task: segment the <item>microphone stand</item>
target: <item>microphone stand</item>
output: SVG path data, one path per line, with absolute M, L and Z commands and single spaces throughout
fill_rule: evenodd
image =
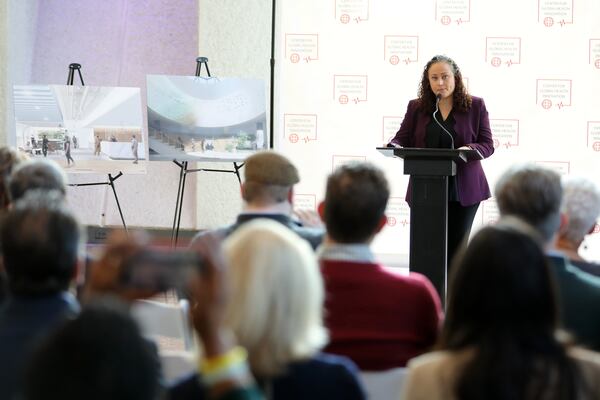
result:
M 439 126 L 449 137 L 451 141 L 451 149 L 455 148 L 454 144 L 454 140 L 452 135 L 440 122 L 436 117 L 436 114 L 439 110 L 439 104 L 441 99 L 441 95 L 437 93 L 436 98 L 436 108 L 432 116 L 434 120 Z

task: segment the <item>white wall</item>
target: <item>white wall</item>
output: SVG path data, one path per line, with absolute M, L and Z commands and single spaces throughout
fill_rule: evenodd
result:
M 404 199 L 408 178 L 402 174 L 402 160 L 386 159 L 374 149 L 388 141 L 399 128 L 409 100 L 415 98 L 424 65 L 436 54 L 445 54 L 457 60 L 470 93 L 484 98 L 489 112 L 496 150 L 494 156 L 482 162 L 491 188 L 504 170 L 514 162 L 537 162 L 565 175 L 587 175 L 600 184 L 600 121 L 600 86 L 600 2 L 588 0 L 544 0 L 524 2 L 520 0 L 444 0 L 417 2 L 390 0 L 280 0 L 278 4 L 281 22 L 278 37 L 276 116 L 276 146 L 300 165 L 305 178 L 297 187 L 297 203 L 311 209 L 323 197 L 325 176 L 337 165 L 353 159 L 371 161 L 385 170 L 393 192 L 386 212 L 392 219 L 373 244 L 379 254 L 404 254 L 408 252 L 410 221 L 409 209 Z M 475 228 L 498 220 L 498 211 L 493 198 L 482 203 L 474 223 Z M 590 236 L 588 249 L 595 249 L 594 259 L 600 260 L 600 238 L 599 234 Z
M 12 0 L 0 2 L 0 32 L 11 32 L 10 37 L 0 35 L 0 56 L 3 61 L 0 70 L 1 81 L 0 86 L 0 123 L 8 128 L 2 130 L 2 135 L 15 129 L 11 103 L 12 85 L 16 83 L 40 84 L 45 83 L 66 84 L 69 62 L 80 62 L 85 83 L 92 86 L 139 86 L 145 99 L 145 77 L 146 73 L 194 74 L 197 51 L 197 0 L 108 0 L 101 2 L 86 0 L 66 3 L 61 0 Z M 173 220 L 179 170 L 172 162 L 157 162 L 148 164 L 146 175 L 125 175 L 115 182 L 119 199 L 127 225 L 132 226 L 170 228 Z M 83 223 L 90 225 L 102 224 L 119 226 L 121 222 L 112 191 L 106 185 L 90 187 L 73 187 L 69 189 L 68 200 Z M 181 227 L 192 229 L 196 227 L 195 180 L 188 178 Z M 108 176 L 97 174 L 81 175 L 69 174 L 69 182 L 75 183 L 104 182 Z
M 208 57 L 211 76 L 255 78 L 264 79 L 267 86 L 269 81 L 269 67 L 271 36 L 271 0 L 266 0 L 200 0 L 199 21 L 199 55 Z M 197 179 L 197 226 L 212 228 L 234 220 L 242 205 L 238 181 L 233 174 L 215 173 L 199 173 Z M 216 164 L 198 163 L 199 167 L 213 168 Z M 217 164 L 221 169 L 232 169 L 231 164 Z M 205 75 L 204 68 L 201 73 Z

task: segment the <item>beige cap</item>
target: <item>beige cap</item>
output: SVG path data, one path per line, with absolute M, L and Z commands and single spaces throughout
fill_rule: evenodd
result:
M 254 182 L 269 185 L 292 186 L 300 181 L 298 172 L 295 166 L 285 157 L 273 151 L 260 151 L 247 158 L 245 162 L 244 171 L 245 181 Z

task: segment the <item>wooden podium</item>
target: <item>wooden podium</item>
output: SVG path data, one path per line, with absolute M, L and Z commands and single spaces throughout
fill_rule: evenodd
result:
M 447 222 L 448 200 L 448 177 L 456 175 L 457 164 L 464 163 L 468 161 L 483 158 L 477 150 L 463 150 L 428 148 L 386 148 L 376 148 L 384 155 L 398 157 L 404 159 L 404 175 L 411 175 L 410 239 L 409 262 L 410 270 L 421 273 L 429 278 L 438 292 L 444 306 L 446 302 L 447 284 Z

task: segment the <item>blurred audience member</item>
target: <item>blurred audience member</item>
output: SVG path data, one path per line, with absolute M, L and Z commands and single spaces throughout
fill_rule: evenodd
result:
M 220 242 L 212 236 L 208 235 L 194 246 L 193 253 L 187 253 L 185 259 L 195 261 L 185 273 L 189 281 L 181 282 L 190 298 L 192 320 L 202 344 L 204 351 L 199 366 L 205 386 L 202 394 L 204 399 L 253 400 L 262 398 L 249 371 L 244 349 L 235 345 L 234 337 L 223 327 L 223 308 L 227 299 L 223 277 L 225 266 L 221 252 Z M 154 260 L 148 254 L 164 256 L 168 254 L 150 247 L 147 236 L 139 232 L 127 234 L 123 231 L 115 231 L 109 236 L 105 250 L 96 262 L 91 265 L 90 279 L 87 283 L 84 298 L 90 301 L 107 294 L 115 295 L 127 303 L 157 295 L 157 289 L 163 285 L 163 275 L 156 269 L 163 261 Z M 182 265 L 170 265 L 172 275 L 177 274 Z M 126 368 L 115 372 L 125 376 Z M 141 280 L 131 280 L 133 275 L 138 276 Z M 83 391 L 80 398 L 85 398 Z
M 556 333 L 559 310 L 556 304 L 553 279 L 548 260 L 541 247 L 542 241 L 533 229 L 519 220 L 508 218 L 493 226 L 485 227 L 474 236 L 466 250 L 459 254 L 452 269 L 451 288 L 445 323 L 439 343 L 439 351 L 424 355 L 410 361 L 408 377 L 404 387 L 404 400 L 419 399 L 496 399 L 500 400 L 529 399 L 596 399 L 600 397 L 600 355 L 581 348 L 567 346 L 557 338 Z
M 220 235 L 227 236 L 248 221 L 259 218 L 266 218 L 274 220 L 284 225 L 309 242 L 314 249 L 322 242 L 323 230 L 319 228 L 304 226 L 292 219 L 294 192 L 293 188 L 300 180 L 296 167 L 285 157 L 273 151 L 262 151 L 254 154 L 246 159 L 244 166 L 244 182 L 241 189 L 244 206 L 242 213 L 238 215 L 236 223 L 230 226 L 216 231 Z M 202 232 L 196 238 L 200 237 L 206 233 Z
M 14 168 L 27 159 L 27 157 L 22 153 L 10 147 L 0 147 L 0 209 L 0 213 L 7 209 L 10 203 L 10 199 L 8 189 L 8 180 Z
M 559 174 L 540 165 L 526 164 L 511 167 L 502 175 L 496 185 L 495 196 L 501 216 L 517 216 L 534 227 L 542 237 L 552 266 L 552 271 L 558 285 L 562 323 L 567 330 L 574 334 L 578 342 L 600 351 L 600 277 L 596 277 L 584 272 L 572 265 L 562 253 L 551 250 L 560 227 L 565 227 L 566 219 L 560 210 L 563 192 Z
M 318 251 L 326 288 L 326 324 L 330 332 L 331 340 L 325 351 L 350 357 L 363 370 L 381 370 L 405 366 L 408 360 L 431 349 L 436 340 L 442 317 L 441 306 L 439 296 L 427 278 L 417 273 L 406 276 L 385 267 L 376 261 L 370 247 L 371 242 L 387 223 L 385 212 L 389 195 L 388 183 L 382 171 L 368 163 L 354 163 L 340 166 L 328 177 L 325 201 L 319 207 L 327 229 L 325 241 Z
M 22 162 L 26 160 L 26 156 L 22 153 L 9 147 L 4 146 L 0 148 L 0 219 L 8 208 L 10 201 L 8 190 L 7 182 L 12 171 L 12 170 Z M 6 277 L 4 269 L 0 261 L 0 305 L 3 303 L 6 297 Z M 0 245 L 0 253 L 1 251 L 1 243 Z
M 216 236 L 211 235 L 196 243 L 193 250 L 201 255 L 203 262 L 200 274 L 195 275 L 188 288 L 191 305 L 191 317 L 196 332 L 202 343 L 203 355 L 198 367 L 209 399 L 248 400 L 258 400 L 264 398 L 258 390 L 248 364 L 248 357 L 246 349 L 240 346 L 236 346 L 236 341 L 230 330 L 225 327 L 225 315 L 227 304 L 229 300 L 225 275 L 227 271 L 227 264 L 224 259 L 220 241 Z
M 3 398 L 11 399 L 21 378 L 23 361 L 28 355 L 34 343 L 60 321 L 79 312 L 76 299 L 68 292 L 69 285 L 76 276 L 82 234 L 78 223 L 74 216 L 64 205 L 62 193 L 34 191 L 29 191 L 22 199 L 13 204 L 12 209 L 7 212 L 0 228 L 0 237 L 3 248 L 2 256 L 8 279 L 9 298 L 0 313 L 0 390 Z
M 271 220 L 260 219 L 245 224 L 227 239 L 224 245 L 225 256 L 229 264 L 228 283 L 231 296 L 224 313 L 224 325 L 231 328 L 240 345 L 247 350 L 251 371 L 268 399 L 275 400 L 314 399 L 364 399 L 364 394 L 356 374 L 356 368 L 350 360 L 338 356 L 322 354 L 318 351 L 327 342 L 327 334 L 322 322 L 323 304 L 323 284 L 316 260 L 310 246 L 281 224 Z M 172 393 L 172 399 L 203 399 L 200 382 L 196 377 L 190 377 L 175 387 Z
M 67 177 L 62 168 L 54 161 L 47 159 L 36 159 L 20 164 L 12 173 L 8 182 L 8 186 L 11 202 L 17 201 L 21 198 L 30 190 L 41 190 L 46 191 L 53 190 L 59 192 L 64 199 L 66 195 Z
M 559 231 L 557 240 L 554 247 L 565 254 L 575 266 L 589 273 L 596 275 L 600 275 L 600 265 L 586 261 L 581 255 L 580 252 L 585 236 L 593 232 L 600 214 L 600 188 L 591 181 L 583 178 L 569 178 L 563 182 L 563 198 L 561 211 L 564 213 L 566 221 Z
M 127 309 L 115 300 L 105 299 L 96 303 L 87 304 L 77 318 L 67 322 L 45 340 L 32 357 L 25 371 L 22 399 L 27 400 L 74 400 L 79 399 L 96 400 L 156 400 L 160 398 L 160 366 L 155 353 L 149 342 L 143 339 L 138 327 L 129 315 Z

